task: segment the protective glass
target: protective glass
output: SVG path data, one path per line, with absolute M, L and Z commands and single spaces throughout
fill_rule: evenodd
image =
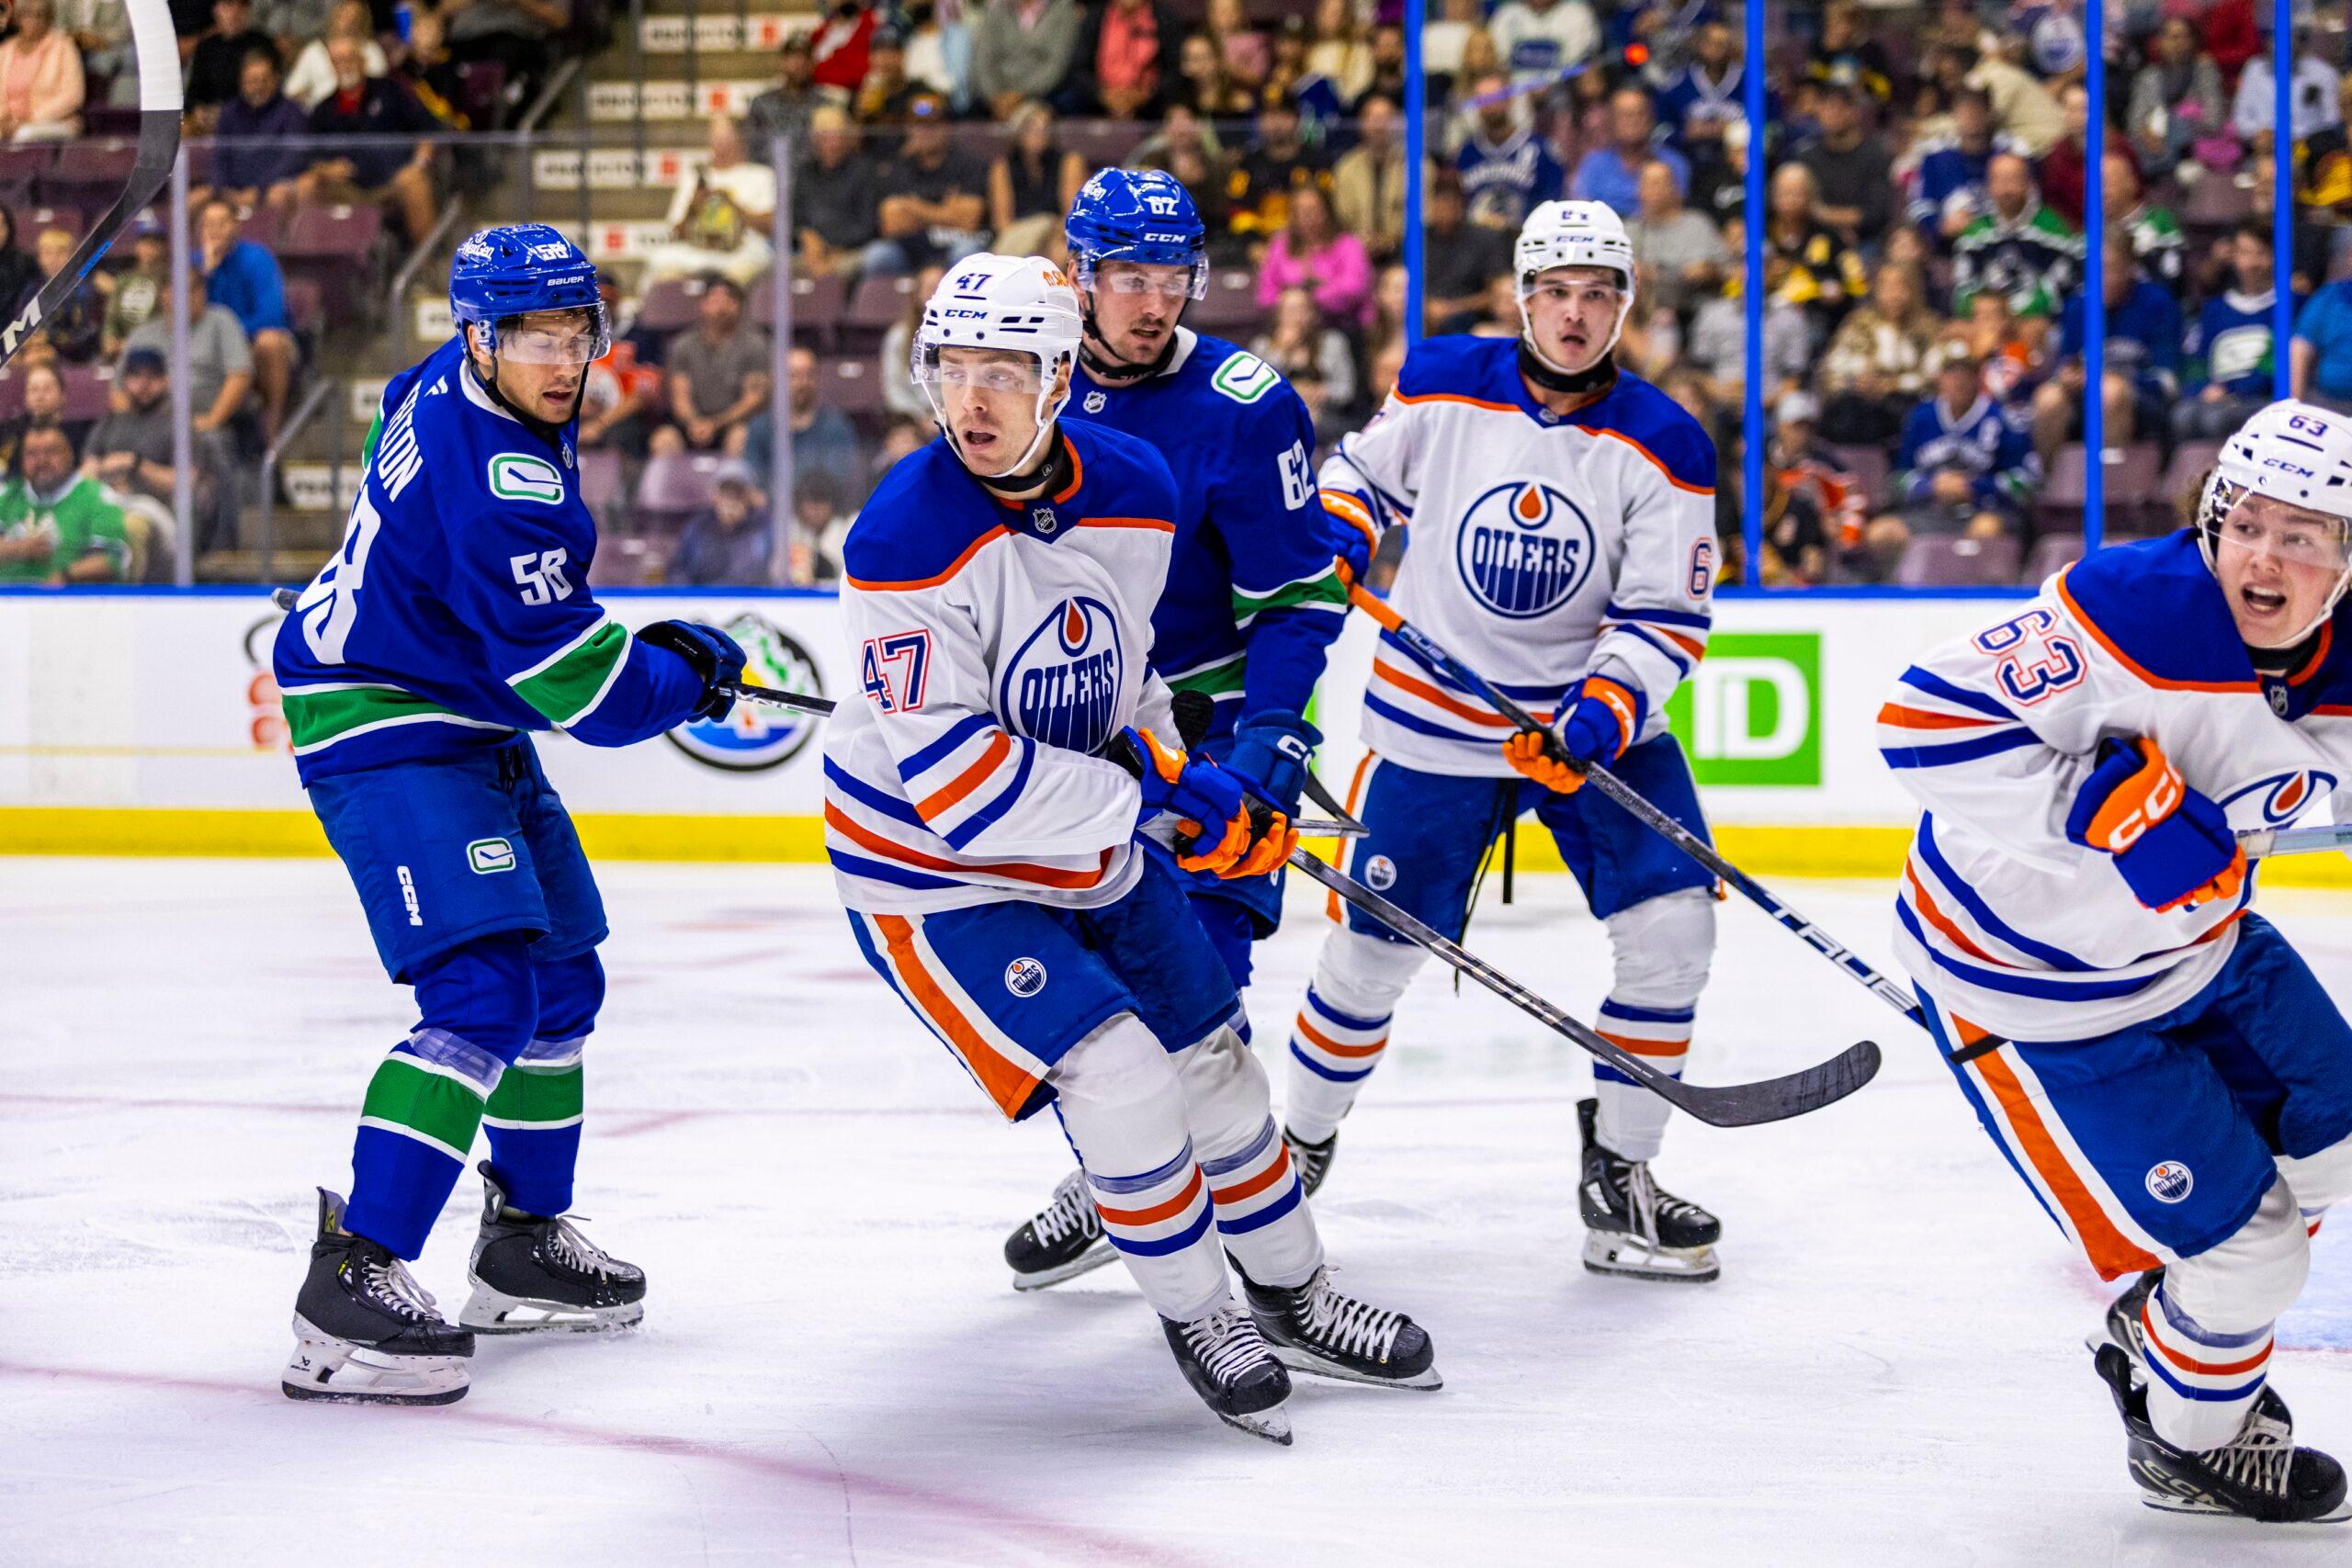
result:
M 1209 270 L 1205 259 L 1197 260 L 1188 266 L 1157 265 L 1106 258 L 1100 262 L 1089 263 L 1079 267 L 1078 286 L 1121 297 L 1136 298 L 1155 294 L 1167 300 L 1199 299 L 1205 297 Z
M 2234 486 L 2226 489 L 2236 493 L 2217 497 L 2222 516 L 2216 533 L 2216 546 L 2267 556 L 2286 566 L 2335 574 L 2352 565 L 2352 548 L 2347 548 L 2346 521 Z
M 497 335 L 497 349 L 501 356 L 515 363 L 543 365 L 582 365 L 602 358 L 610 349 L 609 330 L 604 310 L 599 306 L 586 323 L 574 320 L 558 322 L 524 318 L 502 324 Z

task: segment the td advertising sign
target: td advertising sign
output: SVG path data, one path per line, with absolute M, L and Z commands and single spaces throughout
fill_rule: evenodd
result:
M 1690 758 L 1696 781 L 1702 786 L 1818 786 L 1822 784 L 1820 659 L 1819 632 L 1738 633 L 1717 630 L 1693 676 L 1678 688 L 1668 704 L 1669 725 Z

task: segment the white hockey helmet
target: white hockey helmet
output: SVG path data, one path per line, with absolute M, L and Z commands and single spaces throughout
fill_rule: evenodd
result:
M 1036 434 L 1018 459 L 992 479 L 1025 472 L 1035 460 L 1070 392 L 1066 371 L 1074 365 L 1083 328 L 1077 294 L 1062 269 L 1044 259 L 979 253 L 950 266 L 925 308 L 910 353 L 910 374 L 926 396 L 951 444 L 956 443 L 939 396 L 942 348 L 964 347 L 1017 351 L 1034 358 L 1035 377 L 1025 384 L 1035 398 Z
M 1635 287 L 1634 257 L 1631 242 L 1620 216 L 1603 202 L 1552 199 L 1535 206 L 1524 221 L 1514 245 L 1514 274 L 1523 337 L 1538 359 L 1554 372 L 1572 374 L 1567 367 L 1555 364 L 1534 342 L 1526 307 L 1537 276 L 1546 270 L 1566 266 L 1602 268 L 1616 274 L 1623 297 L 1617 317 L 1601 352 L 1603 356 L 1613 351 L 1633 304 Z
M 2352 581 L 2352 419 L 2297 400 L 2278 400 L 2256 412 L 2225 442 L 2202 494 L 2196 521 L 2200 548 L 2211 567 L 2224 522 L 2248 496 L 2261 496 L 2331 517 L 2337 525 L 2328 555 L 2320 563 L 2336 570 L 2335 585 L 2319 615 L 2278 646 L 2290 647 L 2305 638 L 2328 617 Z

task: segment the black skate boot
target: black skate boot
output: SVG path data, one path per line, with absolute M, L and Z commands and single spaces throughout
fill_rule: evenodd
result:
M 2219 1448 L 2199 1451 L 2176 1448 L 2157 1435 L 2148 1418 L 2146 1390 L 2133 1380 L 2131 1356 L 2111 1343 L 2097 1351 L 2096 1368 L 2113 1395 L 2127 1431 L 2128 1468 L 2148 1506 L 2169 1511 L 2236 1516 L 2271 1523 L 2336 1522 L 2352 1517 L 2344 1469 L 2327 1453 L 2293 1445 L 2291 1417 L 2282 1399 L 2266 1385 L 2235 1439 Z
M 1283 1135 L 1304 1195 L 1311 1199 L 1319 1189 L 1329 1172 L 1335 1156 L 1337 1135 L 1336 1131 L 1318 1143 L 1307 1143 L 1285 1126 Z
M 433 1303 L 390 1249 L 343 1229 L 344 1199 L 322 1188 L 318 1230 L 292 1325 L 299 1342 L 282 1374 L 281 1386 L 288 1397 L 305 1400 L 413 1404 L 446 1404 L 463 1397 L 469 1386 L 467 1360 L 474 1351 L 474 1335 L 440 1320 Z
M 1243 1276 L 1246 1295 L 1252 1314 L 1280 1363 L 1294 1371 L 1387 1387 L 1434 1390 L 1443 1385 L 1433 1365 L 1433 1345 L 1426 1331 L 1402 1314 L 1377 1308 L 1337 1292 L 1330 1284 L 1328 1269 L 1319 1268 L 1304 1286 L 1290 1288 L 1261 1286 Z
M 1589 1234 L 1583 1255 L 1584 1267 L 1590 1272 L 1647 1279 L 1706 1282 L 1718 1278 L 1719 1262 L 1713 1248 L 1720 1236 L 1720 1221 L 1697 1205 L 1665 1191 L 1651 1179 L 1646 1162 L 1626 1161 L 1597 1142 L 1597 1099 L 1585 1099 L 1577 1105 L 1583 1159 L 1578 1205 Z
M 599 1331 L 634 1325 L 642 1319 L 646 1280 L 643 1270 L 603 1253 L 565 1219 L 527 1214 L 505 1206 L 506 1194 L 486 1160 L 477 1166 L 484 1182 L 486 1207 L 467 1272 L 475 1288 L 458 1321 L 481 1333 L 503 1334 L 539 1331 Z
M 1280 1408 L 1292 1391 L 1289 1376 L 1268 1346 L 1251 1314 L 1229 1302 L 1204 1317 L 1183 1324 L 1162 1318 L 1164 1332 L 1186 1380 L 1220 1419 L 1240 1430 L 1285 1447 L 1293 1441 L 1288 1415 Z
M 1048 1206 L 1023 1224 L 1008 1239 L 1002 1249 L 1017 1291 L 1036 1291 L 1069 1280 L 1112 1262 L 1117 1253 L 1103 1233 L 1100 1214 L 1082 1169 L 1068 1175 L 1057 1187 Z
M 2104 1344 L 2112 1344 L 2123 1349 L 2132 1361 L 2133 1371 L 2143 1374 L 2147 1357 L 2142 1318 L 2145 1307 L 2165 1276 L 2162 1267 L 2143 1273 L 2109 1304 L 2104 1318 L 2104 1334 L 2087 1337 L 2086 1345 L 2095 1354 Z

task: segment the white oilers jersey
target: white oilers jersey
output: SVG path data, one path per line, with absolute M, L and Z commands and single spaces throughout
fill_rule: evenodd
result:
M 864 699 L 843 703 L 825 734 L 826 843 L 843 904 L 862 912 L 918 913 L 1012 899 L 1087 908 L 1120 898 L 1141 873 L 1134 837 L 1142 800 L 1137 780 L 1100 753 L 1129 724 L 1175 743 L 1169 689 L 1149 669 L 1152 612 L 1167 579 L 1177 497 L 1168 465 L 1145 444 L 1113 431 L 1066 420 L 1060 425 L 1076 469 L 1061 492 L 1016 505 L 995 497 L 969 475 L 942 437 L 897 464 L 885 478 L 845 538 L 842 610 Z
M 1605 673 L 1643 695 L 1643 739 L 1663 731 L 1665 702 L 1705 650 L 1714 569 L 1714 449 L 1700 424 L 1653 386 L 1626 373 L 1597 401 L 1562 419 L 1532 400 L 1518 370 L 1516 339 L 1441 337 L 1416 345 L 1381 413 L 1328 460 L 1318 479 L 1328 510 L 1382 529 L 1408 524 L 1408 548 L 1390 599 L 1398 612 L 1465 664 L 1547 720 L 1587 673 Z M 1434 675 L 1384 636 L 1366 696 L 1363 739 L 1378 755 L 1434 773 L 1500 777 L 1511 773 L 1499 747 L 1511 730 L 1474 694 Z
M 1896 955 L 1968 1041 L 1985 1033 L 2039 1043 L 2084 1039 L 2160 1016 L 2193 998 L 2228 958 L 2256 884 L 2251 870 L 2238 897 L 2158 914 L 2140 905 L 2109 854 L 2068 841 L 2064 828 L 2103 739 L 2149 737 L 2190 786 L 2220 804 L 2235 831 L 2282 827 L 2352 780 L 2352 649 L 2328 626 L 2304 666 L 2275 680 L 2255 672 L 2191 531 L 2098 552 L 2052 579 L 2029 606 L 1924 658 L 1901 676 L 1877 717 L 1883 756 L 1925 808 L 1898 893 Z

